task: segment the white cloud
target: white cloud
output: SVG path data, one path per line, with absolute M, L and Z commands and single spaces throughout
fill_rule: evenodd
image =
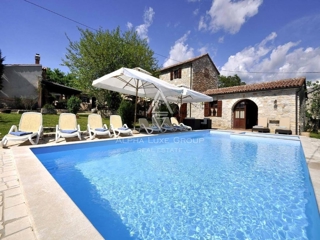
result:
M 224 41 L 224 36 L 220 37 L 219 37 L 218 41 L 219 43 L 223 43 Z
M 195 9 L 193 12 L 193 15 L 196 15 L 194 16 L 198 15 L 199 11 L 199 9 Z
M 263 0 L 241 0 L 237 1 L 229 0 L 214 0 L 210 9 L 207 13 L 208 18 L 206 18 L 208 23 L 204 24 L 204 18 L 200 18 L 199 30 L 203 29 L 206 30 L 211 30 L 212 32 L 216 32 L 221 29 L 232 34 L 234 34 L 238 32 L 243 24 L 250 18 L 257 14 L 259 6 L 263 3 Z
M 201 15 L 198 27 L 198 30 L 203 30 L 201 29 L 206 30 L 207 29 L 207 25 L 204 17 L 202 16 Z
M 194 50 L 193 48 L 189 48 L 188 44 L 186 44 L 186 42 L 190 33 L 190 31 L 189 30 L 186 34 L 175 42 L 174 46 L 171 47 L 169 55 L 169 58 L 164 62 L 163 67 L 165 67 L 179 63 L 194 57 Z
M 231 75 L 238 74 L 242 80 L 248 83 L 267 81 L 306 76 L 308 81 L 317 79 L 317 74 L 307 73 L 310 72 L 314 72 L 319 71 L 320 53 L 320 47 L 316 48 L 296 48 L 301 42 L 288 42 L 282 45 L 273 46 L 273 40 L 277 37 L 276 33 L 272 33 L 259 43 L 254 46 L 250 46 L 232 56 L 229 57 L 228 62 L 221 67 L 220 72 L 223 75 Z
M 207 47 L 203 47 L 197 50 L 201 53 L 199 54 L 202 55 L 208 53 L 208 48 Z
M 144 13 L 144 24 L 142 24 L 136 27 L 136 30 L 141 39 L 146 39 L 149 43 L 149 38 L 147 34 L 148 34 L 148 29 L 151 25 L 153 21 L 153 16 L 154 18 L 155 13 L 151 7 L 149 7 Z
M 127 27 L 130 31 L 132 29 L 133 25 L 131 22 L 127 22 Z

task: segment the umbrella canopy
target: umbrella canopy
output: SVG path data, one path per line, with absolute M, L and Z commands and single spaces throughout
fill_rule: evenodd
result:
M 209 102 L 213 101 L 213 98 L 209 96 L 193 90 L 189 89 L 185 87 L 178 87 L 183 90 L 181 94 L 177 96 L 178 95 L 173 96 L 169 95 L 167 98 L 168 101 L 180 103 L 182 104 L 183 103 L 202 102 Z
M 180 96 L 183 90 L 180 88 L 170 84 L 164 81 L 142 72 L 134 69 L 125 68 L 121 68 L 117 70 L 101 77 L 93 81 L 92 86 L 126 94 L 131 95 L 142 97 L 154 98 L 158 91 L 160 89 L 165 96 Z
M 178 96 L 182 94 L 183 90 L 162 80 L 159 79 L 140 71 L 133 69 L 125 68 L 121 68 L 117 70 L 101 77 L 93 81 L 92 86 L 99 88 L 107 89 L 113 91 L 136 96 L 135 108 L 134 123 L 136 123 L 136 117 L 137 97 L 143 97 L 154 98 L 159 90 L 166 96 Z

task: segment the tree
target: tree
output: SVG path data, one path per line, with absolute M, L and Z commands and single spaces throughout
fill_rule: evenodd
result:
M 319 81 L 312 83 L 309 81 L 306 83 L 310 90 L 308 92 L 308 100 L 306 112 L 307 124 L 307 128 L 311 128 L 312 132 L 318 133 L 319 128 L 320 114 L 320 85 Z
M 240 77 L 236 74 L 233 76 L 226 76 L 220 75 L 218 78 L 218 88 L 230 87 L 235 86 L 246 85 L 246 83 L 241 81 Z
M 74 96 L 72 96 L 68 99 L 67 104 L 68 111 L 75 114 L 79 111 L 81 102 L 81 101 L 82 100 L 77 97 L 73 95 Z
M 118 113 L 121 117 L 123 122 L 127 124 L 129 128 L 133 126 L 134 118 L 134 105 L 131 101 L 123 99 L 120 104 L 118 111 Z
M 5 57 L 2 57 L 2 53 L 0 49 L 0 89 L 1 91 L 3 87 L 2 83 L 3 79 L 2 77 L 4 73 L 4 65 L 3 63 L 5 59 Z
M 149 47 L 147 41 L 139 38 L 136 31 L 132 30 L 121 33 L 120 28 L 119 27 L 112 31 L 104 30 L 100 29 L 95 32 L 88 30 L 79 29 L 81 37 L 79 41 L 72 41 L 67 37 L 69 41 L 69 47 L 67 48 L 67 52 L 63 60 L 63 65 L 68 67 L 73 75 L 77 77 L 74 83 L 74 87 L 82 90 L 91 96 L 95 96 L 100 103 L 104 103 L 107 99 L 108 91 L 106 90 L 94 88 L 92 85 L 92 81 L 106 74 L 114 71 L 122 67 L 134 68 L 138 66 L 150 72 L 155 72 L 158 68 L 156 59 L 153 57 L 154 53 Z M 113 104 L 110 100 L 107 104 Z
M 56 68 L 52 70 L 49 68 L 46 69 L 46 73 L 47 79 L 48 79 L 53 82 L 67 86 L 72 87 L 73 87 L 74 84 L 73 83 L 75 79 L 75 75 L 74 77 L 73 74 L 69 73 L 66 74 L 57 68 Z

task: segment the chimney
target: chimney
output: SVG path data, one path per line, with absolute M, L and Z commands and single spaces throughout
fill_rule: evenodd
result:
M 40 64 L 40 54 L 37 53 L 35 56 L 35 64 Z

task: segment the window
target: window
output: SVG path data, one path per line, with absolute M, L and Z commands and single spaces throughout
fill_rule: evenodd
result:
M 177 78 L 181 78 L 181 68 L 173 70 L 170 72 L 170 80 L 177 79 Z
M 241 101 L 243 102 L 238 103 L 236 107 L 235 108 L 235 118 L 240 119 L 244 119 L 245 117 L 245 105 L 246 105 L 245 101 Z
M 222 101 L 212 101 L 214 102 L 209 102 L 205 103 L 204 112 L 204 116 L 207 117 L 221 117 L 222 115 Z

